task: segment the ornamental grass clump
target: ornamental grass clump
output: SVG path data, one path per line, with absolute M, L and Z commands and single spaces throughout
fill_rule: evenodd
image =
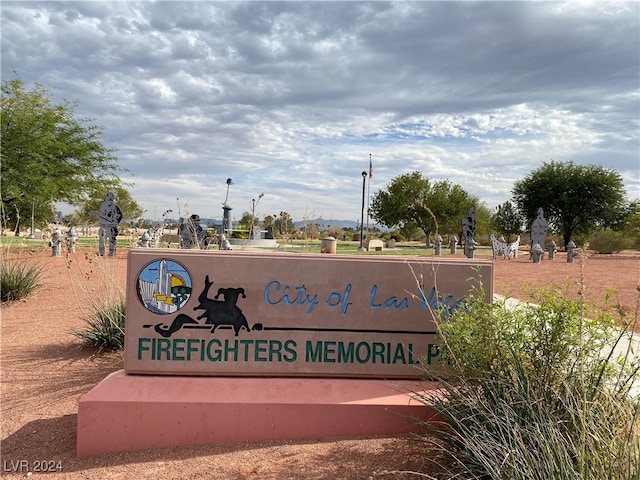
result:
M 639 312 L 621 328 L 611 313 L 603 312 L 593 319 L 584 318 L 585 302 L 568 300 L 560 289 L 551 287 L 537 292 L 532 299 L 537 305 L 524 303 L 513 309 L 504 302 L 489 304 L 482 301 L 483 295 L 472 295 L 464 307 L 439 321 L 442 363 L 434 370 L 425 366 L 425 374 L 435 377 L 440 389 L 432 394 L 418 394 L 419 399 L 437 412 L 440 421 L 425 425 L 430 433 L 422 438 L 443 453 L 447 459 L 441 478 L 471 479 L 548 480 L 578 479 L 617 480 L 640 479 L 640 395 L 639 386 L 640 357 L 636 349 L 640 344 L 635 331 Z
M 109 258 L 85 253 L 85 257 L 88 262 L 88 267 L 83 271 L 80 262 L 75 262 L 75 255 L 66 255 L 67 268 L 72 293 L 76 297 L 82 313 L 83 328 L 71 329 L 70 333 L 81 340 L 84 346 L 96 348 L 99 353 L 105 350 L 122 350 L 124 345 L 126 296 L 123 286 L 118 281 L 118 277 L 112 269 L 112 263 Z
M 125 310 L 126 301 L 122 299 L 114 303 L 105 303 L 101 305 L 96 305 L 94 310 L 91 316 L 83 318 L 85 324 L 84 328 L 72 330 L 71 333 L 76 337 L 80 338 L 85 346 L 97 348 L 99 353 L 106 349 L 115 351 L 123 348 L 124 344 Z
M 25 259 L 17 258 L 10 258 L 6 252 L 3 252 L 0 261 L 0 296 L 2 304 L 22 299 L 26 297 L 37 289 L 42 285 L 43 268 L 42 265 L 35 264 Z

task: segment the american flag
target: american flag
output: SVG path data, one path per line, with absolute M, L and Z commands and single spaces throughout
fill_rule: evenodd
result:
M 369 178 L 372 178 L 373 174 L 373 168 L 371 159 L 371 155 L 370 156 L 369 174 Z

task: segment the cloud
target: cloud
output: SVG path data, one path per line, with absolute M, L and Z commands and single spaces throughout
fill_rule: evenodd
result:
M 237 218 L 250 209 L 251 199 L 264 192 L 259 208 L 261 216 L 287 210 L 296 220 L 312 212 L 337 219 L 360 218 L 362 177 L 371 153 L 374 165 L 371 193 L 384 186 L 395 176 L 417 170 L 434 180 L 449 179 L 492 207 L 509 199 L 512 183 L 550 159 L 602 165 L 620 171 L 631 198 L 640 197 L 639 160 L 639 4 L 614 2 L 140 2 L 8 2 L 1 2 L 3 80 L 17 75 L 29 85 L 38 82 L 55 90 L 56 99 L 78 100 L 77 115 L 90 117 L 105 128 L 104 143 L 118 149 L 119 163 L 134 174 L 131 194 L 149 213 L 178 208 L 176 198 L 202 217 L 221 217 L 227 177 L 235 179 L 229 197 Z

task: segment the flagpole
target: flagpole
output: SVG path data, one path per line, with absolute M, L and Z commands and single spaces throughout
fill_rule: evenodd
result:
M 366 231 L 367 229 L 366 236 L 367 240 L 369 240 L 369 218 L 370 196 L 370 185 L 373 172 L 372 166 L 371 153 L 370 155 L 369 177 L 369 179 L 367 191 L 367 216 Z

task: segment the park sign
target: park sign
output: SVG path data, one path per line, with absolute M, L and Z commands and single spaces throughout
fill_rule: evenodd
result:
M 154 249 L 130 249 L 128 263 L 125 338 L 125 373 L 137 374 L 232 376 L 300 376 L 398 378 L 415 378 L 422 375 L 417 363 L 435 363 L 439 352 L 434 312 L 451 312 L 460 307 L 472 288 L 482 282 L 486 302 L 492 301 L 493 264 L 488 261 L 369 255 L 338 255 Z

